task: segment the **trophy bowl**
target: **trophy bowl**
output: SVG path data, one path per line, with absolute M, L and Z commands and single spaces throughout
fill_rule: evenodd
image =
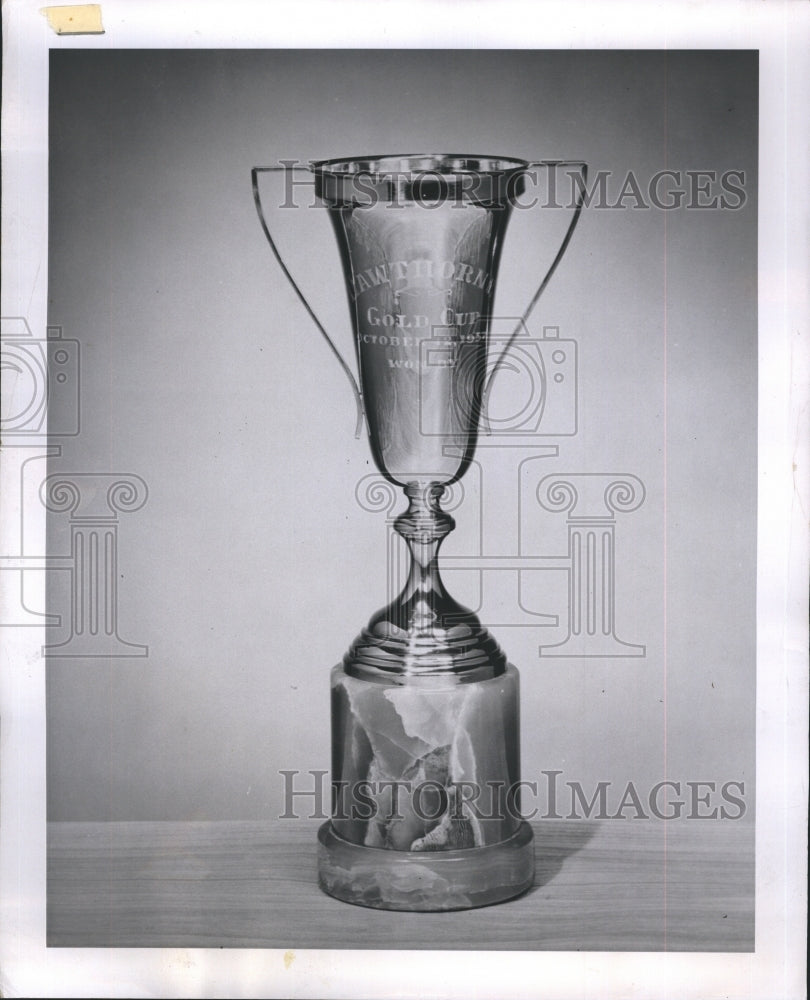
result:
M 372 455 L 381 475 L 403 489 L 409 505 L 393 524 L 408 546 L 412 563 L 402 593 L 373 616 L 332 673 L 332 817 L 319 831 L 319 883 L 326 892 L 344 901 L 377 908 L 421 911 L 461 909 L 501 902 L 528 890 L 534 879 L 533 835 L 519 810 L 519 674 L 475 614 L 455 601 L 443 587 L 438 566 L 438 549 L 455 522 L 440 506 L 445 488 L 463 476 L 473 456 L 485 398 L 495 370 L 488 362 L 488 337 L 501 251 L 509 219 L 532 171 L 565 168 L 577 171 L 581 186 L 564 239 L 516 328 L 521 329 L 562 257 L 581 213 L 586 165 L 571 161 L 528 161 L 511 157 L 444 154 L 404 154 L 321 160 L 307 166 L 317 197 L 328 212 L 340 251 L 356 346 L 359 386 L 290 274 L 269 231 L 259 191 L 259 174 L 283 168 L 254 168 L 254 196 L 264 232 L 282 269 L 351 380 L 359 413 L 366 421 Z

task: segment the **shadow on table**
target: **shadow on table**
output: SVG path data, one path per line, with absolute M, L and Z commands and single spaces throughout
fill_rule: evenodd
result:
M 533 824 L 535 839 L 535 883 L 529 894 L 548 883 L 559 874 L 566 859 L 587 845 L 599 828 L 599 824 L 595 822 L 580 821 L 572 822 L 557 822 L 552 820 Z

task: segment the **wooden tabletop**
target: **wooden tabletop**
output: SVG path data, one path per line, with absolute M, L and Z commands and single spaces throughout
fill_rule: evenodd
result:
M 535 887 L 518 900 L 475 910 L 434 914 L 398 913 L 367 909 L 338 902 L 318 890 L 316 868 L 316 821 L 50 823 L 48 830 L 48 946 L 346 948 L 507 950 L 752 951 L 754 946 L 754 830 L 749 821 L 713 820 L 646 821 L 626 820 L 548 820 L 535 824 L 537 872 Z

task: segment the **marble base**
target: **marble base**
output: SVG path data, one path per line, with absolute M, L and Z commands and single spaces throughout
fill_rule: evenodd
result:
M 521 821 L 515 834 L 500 843 L 466 849 L 423 852 L 403 851 L 371 847 L 350 842 L 336 834 L 330 821 L 320 828 L 318 837 L 319 885 L 325 892 L 345 902 L 380 909 L 423 912 L 467 909 L 503 902 L 527 891 L 534 882 L 534 848 L 532 831 L 527 823 Z
M 511 665 L 501 675 L 465 684 L 441 676 L 420 681 L 371 681 L 350 676 L 341 665 L 332 672 L 332 730 L 333 830 L 344 840 L 361 846 L 422 853 L 483 847 L 503 843 L 515 833 L 522 818 L 519 811 L 519 682 L 517 670 Z
M 486 679 L 460 680 L 452 675 L 358 677 L 350 672 L 351 664 L 337 666 L 332 673 L 332 771 L 333 793 L 331 820 L 319 834 L 320 885 L 328 894 L 357 905 L 398 910 L 450 910 L 482 906 L 507 900 L 525 891 L 532 884 L 534 869 L 532 835 L 519 809 L 519 676 L 513 665 Z

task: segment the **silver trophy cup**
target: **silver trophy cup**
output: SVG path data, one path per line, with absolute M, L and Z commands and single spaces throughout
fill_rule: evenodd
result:
M 411 568 L 403 590 L 395 600 L 374 614 L 332 674 L 332 818 L 319 831 L 319 883 L 326 892 L 345 901 L 377 908 L 420 911 L 462 909 L 508 900 L 531 887 L 534 876 L 533 835 L 519 811 L 519 723 L 518 674 L 477 616 L 446 592 L 438 570 L 438 549 L 455 522 L 440 506 L 445 488 L 463 476 L 473 456 L 487 393 L 497 366 L 488 359 L 489 326 L 501 252 L 508 221 L 533 171 L 565 169 L 580 181 L 565 237 L 514 331 L 519 331 L 561 260 L 580 215 L 586 180 L 586 165 L 569 161 L 527 161 L 505 157 L 419 154 L 318 161 L 308 167 L 318 199 L 328 210 L 340 251 L 357 349 L 359 385 L 288 271 L 268 227 L 259 190 L 260 174 L 285 168 L 254 168 L 253 189 L 262 227 L 281 268 L 347 374 L 354 389 L 359 418 L 365 416 L 373 458 L 383 477 L 403 488 L 409 504 L 394 524 L 410 550 Z

